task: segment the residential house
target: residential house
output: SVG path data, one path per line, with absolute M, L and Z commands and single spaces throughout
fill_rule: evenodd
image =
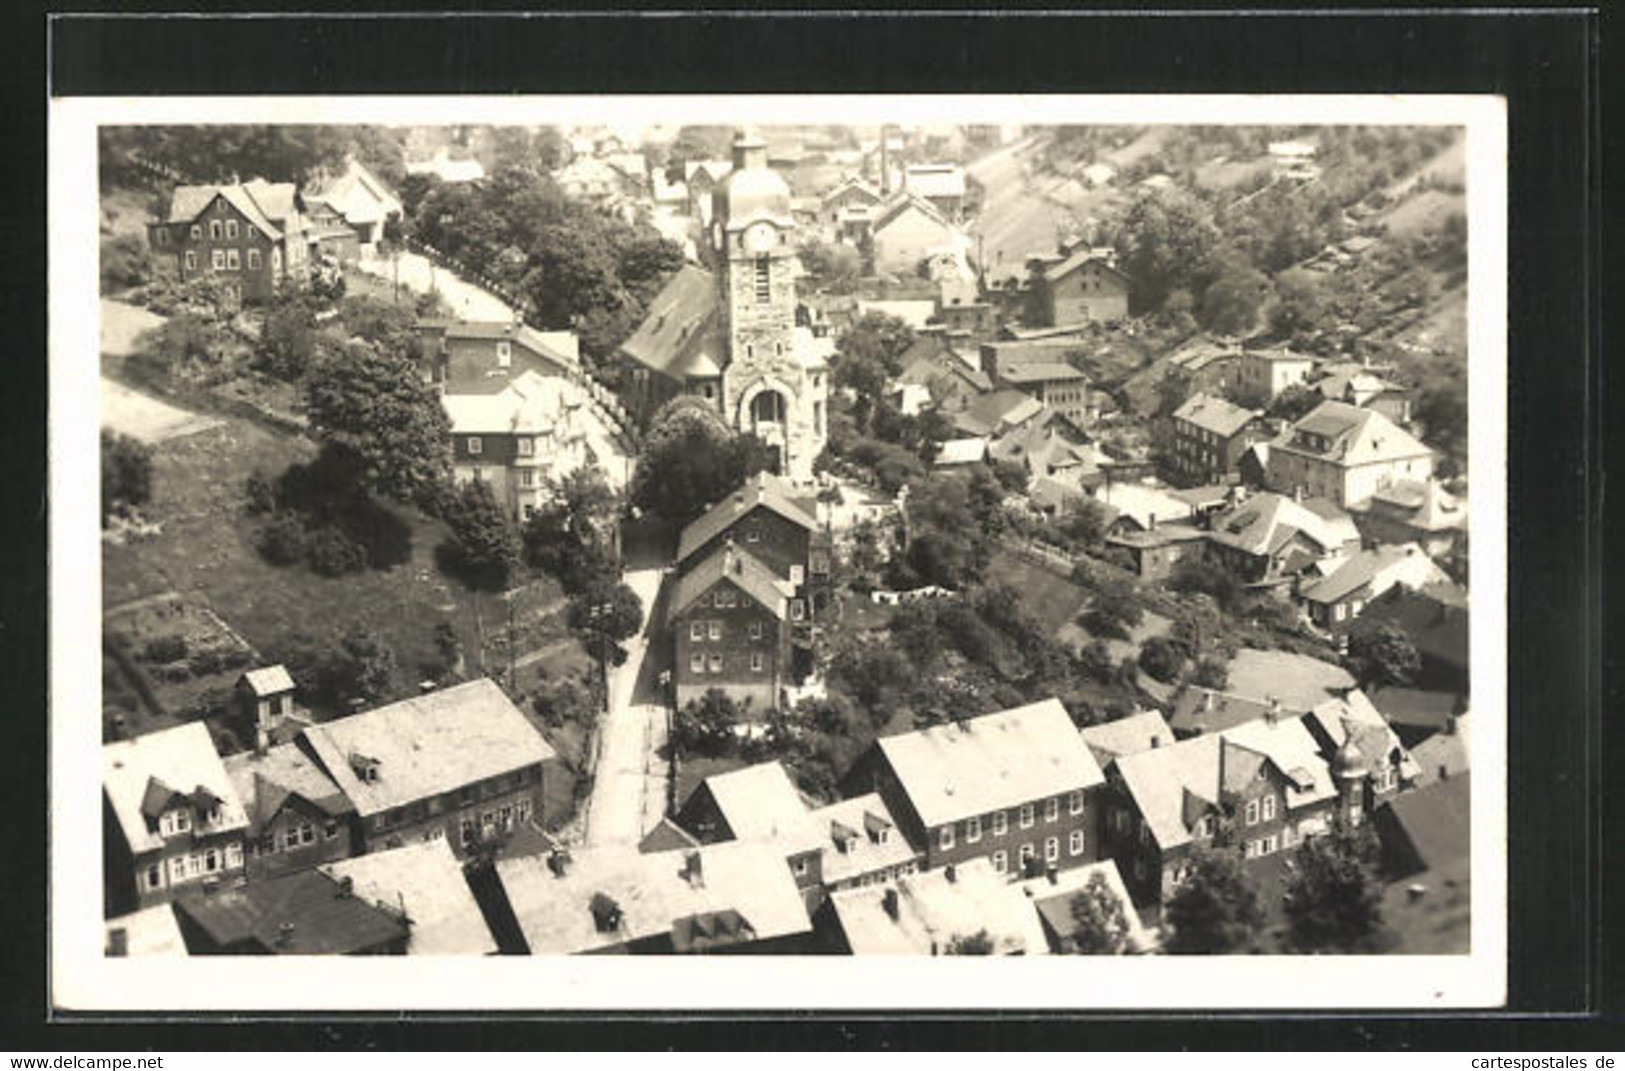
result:
M 1115 720 L 1084 727 L 1079 735 L 1104 770 L 1118 757 L 1173 744 L 1175 737 L 1168 723 L 1159 711 L 1152 709 L 1134 713 Z
M 305 869 L 209 893 L 190 893 L 175 902 L 176 913 L 189 950 L 194 955 L 403 955 L 411 935 L 407 917 L 396 907 L 358 895 L 352 883 L 315 869 Z
M 779 709 L 785 688 L 793 681 L 791 604 L 795 601 L 805 618 L 805 603 L 795 599 L 795 586 L 757 558 L 753 552 L 725 538 L 722 545 L 694 559 L 678 579 L 671 596 L 667 617 L 674 644 L 673 682 L 676 704 L 680 709 L 716 688 L 747 708 L 751 715 Z
M 149 246 L 158 262 L 171 267 L 184 282 L 212 274 L 226 280 L 242 300 L 252 302 L 268 300 L 282 285 L 306 277 L 314 243 L 307 227 L 296 188 L 292 183 L 273 184 L 256 179 L 246 183 L 214 185 L 184 185 L 174 188 L 167 216 L 146 226 Z
M 1236 694 L 1217 689 L 1193 685 L 1185 688 L 1176 699 L 1168 724 L 1176 737 L 1184 739 L 1209 733 L 1219 733 L 1261 719 L 1299 718 L 1308 713 L 1307 709 L 1287 708 L 1273 695 L 1261 698 Z
M 1135 531 L 1149 532 L 1168 522 L 1188 522 L 1195 519 L 1195 510 L 1191 503 L 1178 496 L 1169 488 L 1149 483 L 1131 482 L 1107 482 L 1095 490 L 1094 498 L 1108 509 L 1109 517 L 1107 535 L 1117 535 Z
M 1449 563 L 1456 559 L 1464 546 L 1468 530 L 1468 511 L 1466 503 L 1445 491 L 1435 477 L 1424 480 L 1399 480 L 1373 493 L 1369 499 L 1352 510 L 1357 524 L 1366 540 L 1373 543 L 1418 543 L 1431 558 Z
M 1171 467 L 1176 474 L 1187 481 L 1200 484 L 1225 483 L 1234 478 L 1242 453 L 1265 434 L 1260 413 L 1234 404 L 1221 397 L 1199 393 L 1188 398 L 1172 415 L 1173 437 Z
M 557 481 L 596 460 L 591 445 L 591 428 L 585 412 L 588 400 L 583 388 L 571 379 L 542 376 L 527 369 L 495 394 L 443 394 L 440 399 L 452 432 L 453 476 L 460 483 L 483 481 L 512 516 L 522 521 L 550 500 L 549 481 Z
M 1236 380 L 1239 393 L 1265 404 L 1272 401 L 1291 386 L 1307 383 L 1314 369 L 1314 361 L 1312 357 L 1282 348 L 1243 350 L 1236 371 Z
M 1038 324 L 1054 327 L 1092 322 L 1115 322 L 1127 318 L 1129 277 L 1115 266 L 1114 258 L 1101 250 L 1083 246 L 1053 264 L 1039 261 L 1031 281 Z
M 946 440 L 938 443 L 935 455 L 932 459 L 932 467 L 938 470 L 962 472 L 984 465 L 988 456 L 988 440 L 984 437 L 967 437 Z
M 513 950 L 534 955 L 609 953 L 646 954 L 778 954 L 804 951 L 812 929 L 804 903 L 778 845 L 754 840 L 732 840 L 676 851 L 641 853 L 632 845 L 581 848 L 574 851 L 500 859 L 495 863 L 503 899 L 521 944 Z
M 879 792 L 910 843 L 924 846 L 923 868 L 932 869 L 977 858 L 987 859 L 998 874 L 1031 874 L 1051 863 L 1064 870 L 1099 859 L 1096 792 L 1104 781 L 1099 766 L 1059 701 L 1052 699 L 996 713 L 879 739 L 855 762 L 842 782 L 845 796 Z
M 297 705 L 295 698 L 296 686 L 284 665 L 278 664 L 247 671 L 239 677 L 233 690 L 233 702 L 241 725 L 252 728 L 255 745 L 262 749 L 270 743 L 281 743 L 292 739 L 305 727 L 314 723 L 308 710 Z
M 1022 391 L 1007 388 L 993 390 L 975 397 L 964 409 L 953 415 L 952 421 L 954 428 L 965 436 L 978 437 L 998 437 L 1025 426 L 1041 418 L 1045 410 L 1044 402 Z
M 905 192 L 894 197 L 875 211 L 866 240 L 870 269 L 873 273 L 900 276 L 914 275 L 923 260 L 939 251 L 960 244 L 963 239 L 950 220 L 928 202 Z
M 1088 436 L 1064 413 L 1051 408 L 1029 423 L 1009 431 L 995 441 L 988 452 L 996 460 L 1020 464 L 1031 478 L 1050 477 L 1080 488 L 1101 478 L 1099 466 L 1104 456 L 1089 440 Z
M 1396 625 L 1409 636 L 1421 659 L 1421 665 L 1412 682 L 1418 688 L 1464 695 L 1470 691 L 1469 606 L 1464 592 L 1456 586 L 1435 584 L 1416 590 L 1396 586 L 1370 602 L 1363 613 L 1368 621 Z
M 883 197 L 880 191 L 865 179 L 853 175 L 821 196 L 820 221 L 839 233 L 843 233 L 850 222 L 861 218 L 866 229 L 869 212 L 882 202 Z
M 1334 504 L 1323 499 L 1302 501 L 1283 495 L 1265 492 L 1242 499 L 1211 519 L 1208 558 L 1229 569 L 1246 584 L 1270 584 L 1282 582 L 1315 566 L 1325 571 L 1360 550 L 1360 536 L 1351 519 Z
M 404 210 L 401 200 L 375 175 L 355 158 L 347 158 L 343 172 L 304 194 L 305 204 L 315 213 L 320 209 L 331 211 L 341 221 L 355 232 L 357 244 L 363 253 L 373 253 L 384 236 L 386 225 L 390 219 L 399 220 Z
M 1317 704 L 1301 719 L 1333 766 L 1343 769 L 1345 778 L 1357 770 L 1358 791 L 1350 817 L 1357 821 L 1396 793 L 1414 786 L 1421 774 L 1421 769 L 1368 697 L 1359 688 L 1352 688 Z
M 247 875 L 252 881 L 353 855 L 355 809 L 337 784 L 297 742 L 287 742 L 233 755 L 224 759 L 225 769 L 249 818 L 245 833 Z
M 444 841 L 437 839 L 324 864 L 321 871 L 342 884 L 347 882 L 354 896 L 396 910 L 409 924 L 409 936 L 404 950 L 406 955 L 495 955 L 499 949 L 465 876 L 463 865 Z
M 903 191 L 927 202 L 949 221 L 958 222 L 964 214 L 966 183 L 964 171 L 959 165 L 950 163 L 906 165 L 903 172 Z
M 1086 954 L 1091 951 L 1080 947 L 1081 925 L 1074 916 L 1073 905 L 1096 882 L 1117 905 L 1125 923 L 1124 944 L 1120 954 L 1141 954 L 1152 950 L 1157 941 L 1144 926 L 1115 863 L 1108 859 L 1064 872 L 1051 871 L 1044 876 L 1026 879 L 1016 886 L 1027 896 L 1038 915 L 1051 954 Z
M 1465 878 L 1470 857 L 1471 835 L 1471 799 L 1470 776 L 1462 773 L 1386 802 L 1372 817 L 1382 845 L 1384 869 L 1391 878 L 1417 881 L 1430 875 L 1458 872 Z
M 822 864 L 822 885 L 827 892 L 886 884 L 919 870 L 922 852 L 903 835 L 885 802 L 878 793 L 867 793 L 815 809 L 809 813 L 813 824 L 826 838 Z
M 1079 427 L 1088 427 L 1099 415 L 1085 374 L 1067 362 L 1048 363 L 1022 363 L 1007 365 L 994 376 L 998 387 L 1018 390 L 1041 402 Z
M 792 588 L 791 621 L 799 622 L 813 617 L 830 572 L 829 542 L 817 523 L 817 499 L 797 491 L 788 481 L 761 472 L 681 530 L 675 562 L 680 574 L 722 547 L 730 539 Z
M 449 394 L 495 393 L 527 371 L 543 377 L 570 377 L 581 374 L 578 337 L 571 331 L 539 331 L 518 321 L 473 321 L 425 318 L 416 323 L 424 355 L 423 378 Z
M 986 374 L 959 356 L 945 338 L 923 336 L 903 354 L 901 372 L 895 381 L 900 387 L 919 386 L 928 390 L 937 409 L 949 415 L 964 411 L 977 397 L 993 390 L 992 382 Z
M 1239 346 L 1200 335 L 1168 357 L 1164 373 L 1177 379 L 1187 397 L 1199 393 L 1227 397 L 1238 382 L 1242 355 Z
M 111 906 L 143 907 L 169 900 L 188 890 L 236 883 L 244 877 L 243 837 L 250 823 L 236 791 L 202 721 L 103 745 L 104 881 Z
M 631 194 L 633 183 L 622 170 L 607 160 L 589 156 L 579 156 L 553 173 L 553 179 L 563 194 L 570 198 L 602 203 L 619 194 Z
M 1217 846 L 1240 847 L 1245 862 L 1266 858 L 1331 828 L 1343 797 L 1354 798 L 1353 781 L 1346 788 L 1319 752 L 1318 744 L 1300 719 L 1264 719 L 1116 758 L 1109 770 L 1111 785 L 1104 807 L 1103 855 L 1115 860 L 1136 903 L 1153 906 L 1165 903 L 1189 875 L 1191 855 L 1196 849 Z
M 1169 578 L 1182 563 L 1205 559 L 1208 536 L 1205 531 L 1188 523 L 1157 524 L 1148 530 L 1126 523 L 1106 535 L 1105 542 L 1109 547 L 1117 548 L 1127 555 L 1133 571 L 1142 579 L 1155 581 Z
M 1313 387 L 1323 398 L 1373 410 L 1380 413 L 1393 423 L 1403 425 L 1410 424 L 1412 412 L 1412 391 L 1364 369 L 1357 367 L 1333 372 L 1314 382 Z
M 309 728 L 302 738 L 329 777 L 337 783 L 356 811 L 360 851 L 371 851 L 445 838 L 459 858 L 494 850 L 541 817 L 545 764 L 556 756 L 552 748 L 493 680 L 481 678 Z
M 975 341 L 989 337 L 998 330 L 998 309 L 992 303 L 975 300 L 975 282 L 942 282 L 939 287 L 935 319 L 943 325 L 949 335 Z
M 1470 715 L 1464 713 L 1448 717 L 1444 729 L 1422 740 L 1408 750 L 1417 770 L 1415 785 L 1421 787 L 1452 779 L 1464 777 L 1471 768 Z
M 1047 955 L 1049 947 L 1037 914 L 1025 893 L 981 857 L 927 872 L 907 875 L 888 885 L 853 888 L 833 893 L 818 919 L 821 943 L 828 952 L 855 955 L 953 955 L 961 942 L 984 938 L 995 955 Z
M 1402 481 L 1424 481 L 1433 475 L 1434 451 L 1377 412 L 1327 400 L 1291 426 L 1291 434 L 1271 444 L 1268 460 L 1267 483 L 1272 490 L 1328 498 L 1344 509 L 1366 502 L 1378 491 Z
M 809 815 L 809 808 L 779 761 L 769 761 L 705 778 L 679 806 L 675 822 L 704 845 L 736 839 L 769 843 L 782 849 L 784 862 L 811 909 L 816 907 L 823 878 L 822 867 L 826 837 Z
M 135 958 L 184 956 L 188 953 L 171 903 L 160 903 L 106 920 L 104 924 L 104 956 L 108 958 Z
M 1415 544 L 1382 546 L 1358 552 L 1318 579 L 1302 584 L 1298 593 L 1312 622 L 1321 628 L 1335 632 L 1345 631 L 1371 601 L 1397 585 L 1415 589 L 1430 585 L 1449 583 L 1449 577 Z

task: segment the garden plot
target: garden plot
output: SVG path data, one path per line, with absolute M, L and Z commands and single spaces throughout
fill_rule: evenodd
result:
M 104 630 L 127 672 L 135 674 L 134 689 L 149 694 L 161 712 L 184 721 L 207 713 L 226 702 L 236 679 L 257 660 L 254 650 L 207 607 L 188 602 L 176 593 L 167 592 L 108 610 L 104 615 Z

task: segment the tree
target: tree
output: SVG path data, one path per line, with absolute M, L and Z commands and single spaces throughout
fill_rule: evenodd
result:
M 736 435 L 705 400 L 687 396 L 674 399 L 655 414 L 641 447 L 631 489 L 631 501 L 639 507 L 677 523 L 685 523 L 738 488 L 750 476 L 769 467 L 770 451 L 753 435 Z
M 280 300 L 266 312 L 255 356 L 256 366 L 276 378 L 291 382 L 301 379 L 316 354 L 318 337 L 314 305 L 304 294 L 294 294 Z
M 614 528 L 621 508 L 620 498 L 596 466 L 584 466 L 548 484 L 549 501 L 526 520 L 522 533 L 526 562 L 558 578 L 568 591 L 574 592 L 602 578 L 616 578 L 621 570 L 613 545 Z
M 1138 661 L 1139 667 L 1153 678 L 1164 683 L 1175 681 L 1183 666 L 1184 657 L 1178 648 L 1165 637 L 1157 636 L 1145 641 L 1140 648 Z
M 870 312 L 864 315 L 838 342 L 832 377 L 837 386 L 852 388 L 861 401 L 867 400 L 871 403 L 882 396 L 891 382 L 901 371 L 901 356 L 914 341 L 913 331 L 902 321 L 886 314 Z M 862 421 L 867 426 L 871 421 Z
M 1173 190 L 1143 196 L 1132 204 L 1119 225 L 1115 243 L 1122 254 L 1122 267 L 1131 279 L 1130 299 L 1136 312 L 1154 312 L 1161 308 L 1168 294 L 1177 288 L 1195 290 L 1194 282 L 1204 277 L 1220 236 L 1207 207 L 1190 195 Z
M 992 955 L 996 952 L 994 942 L 986 929 L 982 929 L 970 934 L 955 935 L 945 946 L 944 954 L 948 955 L 965 956 L 969 955 L 982 956 Z
M 599 641 L 615 643 L 631 638 L 641 630 L 643 622 L 641 599 L 625 582 L 601 582 L 581 592 L 570 601 L 567 620 L 572 628 Z
M 1107 576 L 1098 581 L 1089 609 L 1083 617 L 1083 623 L 1093 631 L 1124 638 L 1143 621 L 1143 608 L 1131 582 L 1125 578 Z
M 1428 383 L 1420 390 L 1414 409 L 1414 416 L 1421 424 L 1427 441 L 1452 455 L 1464 454 L 1467 437 L 1468 417 L 1465 376 L 1459 376 Z
M 732 747 L 737 739 L 734 730 L 741 712 L 735 701 L 720 689 L 711 688 L 698 700 L 692 700 L 674 715 L 672 729 L 673 741 L 681 754 L 722 754 Z
M 1255 888 L 1243 871 L 1239 858 L 1231 851 L 1203 850 L 1191 857 L 1189 874 L 1168 902 L 1164 914 L 1171 934 L 1165 944 L 1166 951 L 1172 954 L 1219 954 L 1243 952 L 1249 949 L 1263 925 L 1264 919 Z
M 1077 927 L 1072 937 L 1075 953 L 1087 955 L 1120 955 L 1127 946 L 1129 927 L 1120 898 L 1113 891 L 1102 875 L 1093 874 L 1082 890 L 1074 896 L 1070 904 L 1070 915 Z
M 372 344 L 356 341 L 325 354 L 311 367 L 306 384 L 306 405 L 313 432 L 328 445 L 355 458 L 361 486 L 401 501 L 426 501 L 433 489 L 450 481 L 450 425 L 437 395 L 422 384 L 417 367 L 410 361 L 384 352 Z
M 1299 383 L 1294 383 L 1287 387 L 1268 404 L 1267 413 L 1270 417 L 1290 423 L 1300 419 L 1326 400 L 1317 390 Z
M 1410 636 L 1396 625 L 1386 622 L 1357 621 L 1348 634 L 1347 665 L 1361 687 L 1368 690 L 1374 687 L 1407 685 L 1420 669 L 1420 657 Z
M 100 439 L 101 465 L 101 516 L 104 527 L 113 513 L 122 509 L 146 504 L 151 499 L 152 471 L 152 456 L 150 448 L 132 437 L 103 428 Z
M 1319 284 L 1310 273 L 1295 269 L 1281 273 L 1275 280 L 1276 302 L 1270 313 L 1270 327 L 1277 335 L 1286 338 L 1317 327 L 1325 313 L 1325 305 Z
M 1375 951 L 1382 932 L 1382 887 L 1376 868 L 1377 843 L 1368 826 L 1312 839 L 1292 856 L 1295 865 L 1287 884 L 1284 903 L 1289 925 L 1289 943 L 1297 952 L 1350 954 Z
M 1257 324 L 1259 312 L 1269 288 L 1269 280 L 1260 272 L 1248 266 L 1232 262 L 1222 267 L 1203 293 L 1198 318 L 1205 330 L 1225 335 L 1238 336 L 1250 333 Z
M 1203 658 L 1198 661 L 1193 678 L 1194 683 L 1202 687 L 1221 690 L 1228 686 L 1229 676 L 1228 663 L 1218 658 Z
M 497 500 L 489 484 L 482 480 L 471 480 L 459 486 L 445 518 L 450 531 L 450 547 L 455 567 L 471 586 L 494 591 L 506 590 L 521 560 L 521 545 L 518 532 L 505 506 Z
M 388 695 L 396 679 L 397 667 L 394 653 L 377 634 L 366 628 L 359 628 L 345 635 L 325 665 L 323 675 L 329 691 L 341 700 L 356 699 L 374 702 Z

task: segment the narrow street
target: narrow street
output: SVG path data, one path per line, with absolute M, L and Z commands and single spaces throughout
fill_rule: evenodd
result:
M 402 250 L 397 257 L 364 258 L 356 265 L 359 269 L 386 281 L 395 282 L 397 266 L 399 285 L 418 293 L 439 292 L 456 317 L 469 320 L 502 321 L 513 317 L 513 309 L 494 295 L 443 267 L 435 265 L 422 255 Z

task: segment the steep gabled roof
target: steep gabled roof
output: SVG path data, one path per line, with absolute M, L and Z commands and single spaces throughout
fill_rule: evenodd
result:
M 1097 264 L 1100 270 L 1120 281 L 1125 287 L 1130 281 L 1128 276 L 1094 249 L 1082 248 L 1052 265 L 1045 267 L 1043 273 L 1046 280 L 1052 283 L 1059 280 L 1089 264 Z
M 791 781 L 783 765 L 777 761 L 769 761 L 708 777 L 694 790 L 708 792 L 735 839 L 767 841 L 783 846 L 787 854 L 817 850 L 825 841 L 820 824 L 813 819 L 805 802 Z
M 444 837 L 388 850 L 374 852 L 322 865 L 321 870 L 336 880 L 350 880 L 353 896 L 404 912 L 411 930 L 406 952 L 410 955 L 491 955 L 499 949 L 469 886 L 461 864 Z
M 247 816 L 204 724 L 192 722 L 177 727 L 104 745 L 104 791 L 133 854 L 159 848 L 163 843 L 157 832 L 156 819 L 177 797 L 199 803 L 208 800 L 219 801 L 222 819 L 204 829 L 205 834 L 241 829 L 247 825 Z
M 1185 401 L 1173 414 L 1174 419 L 1187 422 L 1226 440 L 1240 432 L 1259 416 L 1258 412 L 1236 405 L 1221 397 L 1198 393 Z
M 248 814 L 250 832 L 257 833 L 274 819 L 290 796 L 296 796 L 330 816 L 352 813 L 353 808 L 337 784 L 314 759 L 306 755 L 296 743 L 285 743 L 268 748 L 263 755 L 245 752 L 230 756 L 224 761 L 227 772 Z
M 176 187 L 171 202 L 167 223 L 190 223 L 205 211 L 217 197 L 224 199 L 250 223 L 273 241 L 281 239 L 282 234 L 272 218 L 286 218 L 287 211 L 280 217 L 271 217 L 244 185 L 201 185 Z M 269 200 L 280 201 L 277 188 L 262 184 L 268 188 L 261 191 Z M 292 188 L 288 185 L 288 201 L 291 208 Z
M 1173 732 L 1159 711 L 1153 709 L 1140 712 L 1117 720 L 1086 727 L 1079 732 L 1082 739 L 1103 766 L 1119 755 L 1132 754 L 1158 747 L 1171 745 L 1174 741 Z
M 1344 466 L 1350 466 L 1428 456 L 1432 451 L 1408 432 L 1394 424 L 1380 413 L 1335 401 L 1325 401 L 1292 426 L 1293 435 L 1285 441 L 1277 443 L 1275 448 L 1330 460 Z M 1311 445 L 1304 436 L 1312 436 L 1325 442 L 1324 447 Z
M 176 902 L 177 911 L 186 915 L 219 946 L 253 945 L 273 954 L 298 955 L 341 955 L 370 951 L 408 936 L 409 929 L 398 911 L 348 891 L 339 880 L 319 869 L 296 871 L 203 895 L 184 897 Z
M 781 621 L 787 617 L 786 600 L 793 596 L 795 588 L 747 551 L 730 546 L 721 546 L 695 564 L 681 576 L 674 588 L 668 613 L 673 618 L 689 607 L 700 596 L 725 581 L 734 585 Z
M 776 477 L 761 473 L 747 481 L 744 485 L 711 508 L 682 530 L 676 560 L 680 564 L 757 508 L 763 507 L 810 532 L 818 528 L 816 519 L 792 497 L 787 486 Z
M 894 195 L 892 199 L 880 208 L 870 227 L 872 233 L 877 233 L 889 226 L 905 213 L 911 210 L 917 212 L 945 230 L 952 230 L 952 225 L 936 208 L 927 201 L 913 194 L 904 192 Z
M 717 285 L 711 273 L 694 265 L 684 264 L 650 304 L 647 316 L 634 333 L 621 346 L 622 353 L 653 371 L 680 381 L 693 370 L 690 365 L 704 352 L 718 369 L 726 361 L 726 342 L 716 336 L 715 323 L 718 307 Z

